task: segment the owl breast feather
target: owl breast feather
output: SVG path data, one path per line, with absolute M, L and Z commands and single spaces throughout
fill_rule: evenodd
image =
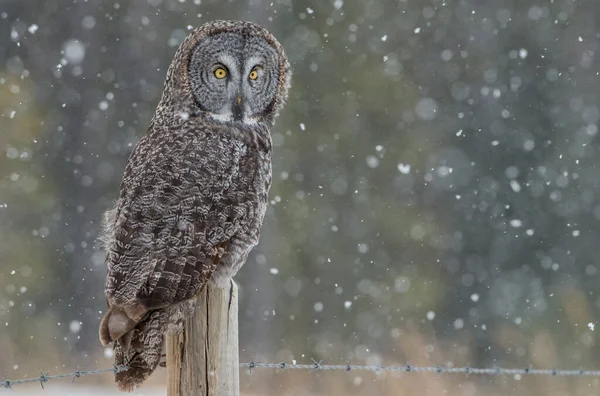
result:
M 231 275 L 237 271 L 258 239 L 267 204 L 267 196 L 271 181 L 271 161 L 270 144 L 260 144 L 260 136 L 248 136 L 237 133 L 225 133 L 218 127 L 216 131 L 190 129 L 177 132 L 154 131 L 141 140 L 135 148 L 126 168 L 116 209 L 114 230 L 107 257 L 109 268 L 106 287 L 106 296 L 112 306 L 143 303 L 148 309 L 162 307 L 194 297 L 219 266 L 223 267 L 217 273 Z

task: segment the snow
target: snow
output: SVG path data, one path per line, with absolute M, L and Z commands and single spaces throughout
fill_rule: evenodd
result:
M 85 48 L 83 44 L 80 40 L 76 39 L 68 39 L 63 45 L 63 49 L 64 55 L 68 62 L 72 64 L 79 64 L 84 60 L 86 52 Z
M 415 108 L 415 113 L 416 111 L 417 116 L 423 120 L 429 121 L 434 119 L 436 115 L 438 106 L 434 99 L 430 98 L 422 98 L 417 104 Z
M 519 56 L 521 59 L 525 59 L 528 55 L 528 53 L 527 49 L 523 48 L 522 47 L 519 51 Z
M 398 169 L 401 174 L 409 174 L 411 170 L 411 166 L 412 165 L 408 164 L 399 163 L 397 166 Z
M 514 219 L 510 220 L 510 225 L 515 228 L 520 228 L 523 224 L 521 220 L 519 219 Z
M 595 347 L 598 270 L 595 242 L 600 239 L 598 127 L 600 118 L 597 28 L 586 7 L 565 6 L 562 1 L 506 4 L 471 0 L 460 2 L 353 2 L 338 0 L 300 4 L 288 1 L 254 1 L 242 6 L 198 0 L 150 0 L 138 2 L 74 2 L 68 7 L 41 7 L 33 1 L 1 9 L 0 23 L 5 29 L 0 44 L 0 232 L 4 241 L 0 246 L 0 345 L 8 345 L 12 356 L 0 362 L 0 370 L 13 377 L 36 375 L 29 368 L 54 369 L 112 365 L 113 351 L 97 343 L 97 324 L 107 306 L 104 296 L 105 256 L 98 243 L 102 213 L 115 205 L 126 163 L 137 141 L 145 135 L 162 95 L 165 76 L 177 47 L 190 32 L 211 18 L 258 20 L 282 42 L 294 73 L 288 103 L 271 129 L 273 174 L 261 236 L 236 278 L 240 293 L 240 344 L 243 355 L 266 361 L 334 361 L 447 364 L 489 365 L 500 360 L 512 368 L 533 365 L 600 366 L 600 358 L 587 353 Z M 501 394 L 505 389 L 493 381 L 440 377 L 430 386 L 449 394 Z M 419 387 L 390 378 L 350 375 L 351 394 L 385 394 L 381 379 L 399 394 Z M 43 394 L 110 393 L 115 389 L 71 388 L 90 383 L 50 383 Z M 269 394 L 273 379 L 254 376 L 242 379 L 245 394 Z M 340 392 L 343 382 L 326 374 L 310 391 L 316 394 Z M 173 126 L 189 122 L 196 109 L 180 108 L 174 114 Z M 283 379 L 279 390 L 294 395 L 308 392 L 294 382 Z M 515 393 L 539 394 L 536 382 L 519 381 Z M 228 184 L 231 167 L 214 163 Z M 180 230 L 190 228 L 190 222 L 180 222 Z

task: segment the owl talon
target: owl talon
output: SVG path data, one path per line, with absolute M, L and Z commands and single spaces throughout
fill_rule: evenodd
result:
M 160 360 L 158 365 L 163 368 L 166 368 L 167 363 L 166 360 L 166 354 L 161 354 Z
M 213 262 L 216 266 L 220 261 L 225 252 L 225 248 L 222 246 L 218 246 L 220 247 L 213 247 L 212 251 L 213 261 Z
M 221 258 L 225 251 L 225 249 L 221 246 L 217 247 L 213 247 L 213 251 L 212 253 L 214 257 L 216 257 Z

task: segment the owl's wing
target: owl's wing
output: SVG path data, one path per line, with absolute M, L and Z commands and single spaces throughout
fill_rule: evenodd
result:
M 230 150 L 220 151 L 209 145 L 204 134 L 178 135 L 163 132 L 149 135 L 141 140 L 132 153 L 124 174 L 114 220 L 114 229 L 107 253 L 108 270 L 105 293 L 110 308 L 101 323 L 100 338 L 105 345 L 127 333 L 152 310 L 174 304 L 194 297 L 213 273 L 230 240 L 238 229 L 243 215 L 235 211 L 235 193 L 231 193 L 231 162 L 228 157 Z

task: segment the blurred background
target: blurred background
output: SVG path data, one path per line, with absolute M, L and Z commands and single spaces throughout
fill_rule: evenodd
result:
M 113 353 L 99 344 L 96 329 L 104 306 L 105 263 L 97 242 L 101 216 L 116 198 L 123 169 L 134 144 L 145 132 L 160 97 L 166 70 L 176 49 L 191 28 L 213 19 L 247 19 L 264 25 L 281 40 L 294 68 L 290 101 L 273 130 L 274 158 L 271 200 L 260 243 L 236 278 L 240 288 L 240 360 L 369 364 L 454 365 L 586 369 L 600 369 L 600 350 L 595 329 L 599 309 L 600 163 L 598 138 L 600 81 L 600 9 L 594 0 L 497 0 L 491 3 L 474 0 L 355 1 L 345 0 L 142 0 L 136 1 L 0 0 L 0 378 L 18 379 L 39 374 L 110 367 Z M 257 368 L 251 375 L 241 372 L 243 395 L 587 395 L 600 393 L 598 378 L 486 377 L 455 375 L 277 371 Z M 1 392 L 19 395 L 108 395 L 115 391 L 110 374 L 79 379 L 50 381 L 43 392 L 38 384 Z M 165 395 L 165 370 L 159 370 L 137 395 Z

